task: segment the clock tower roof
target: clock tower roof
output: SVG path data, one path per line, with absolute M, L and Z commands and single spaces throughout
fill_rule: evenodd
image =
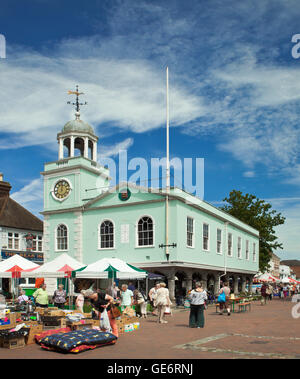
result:
M 65 134 L 66 133 L 79 132 L 88 133 L 94 135 L 94 130 L 92 126 L 82 120 L 79 117 L 74 120 L 72 120 L 66 123 L 63 128 L 61 133 Z

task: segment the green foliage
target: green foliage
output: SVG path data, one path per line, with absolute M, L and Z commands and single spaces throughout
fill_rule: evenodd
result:
M 258 199 L 255 195 L 247 194 L 243 195 L 241 191 L 233 190 L 230 193 L 228 198 L 223 199 L 227 204 L 219 208 L 259 231 L 259 268 L 262 273 L 267 270 L 272 251 L 280 248 L 281 250 L 283 248 L 281 243 L 278 243 L 278 238 L 275 234 L 274 227 L 285 223 L 285 217 L 273 209 L 271 204 L 267 203 L 263 200 Z

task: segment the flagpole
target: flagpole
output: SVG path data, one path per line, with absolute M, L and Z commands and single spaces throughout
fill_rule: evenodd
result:
M 170 173 L 169 152 L 169 72 L 168 67 L 167 65 L 166 72 L 166 234 L 165 239 L 166 251 L 165 251 L 167 259 L 169 259 L 168 235 L 169 233 L 169 203 L 170 181 Z

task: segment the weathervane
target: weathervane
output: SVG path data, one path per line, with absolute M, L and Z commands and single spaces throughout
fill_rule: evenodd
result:
M 85 105 L 87 105 L 87 102 L 83 103 L 79 103 L 79 96 L 85 93 L 81 92 L 79 92 L 78 89 L 78 85 L 76 85 L 76 91 L 68 91 L 68 94 L 72 94 L 76 95 L 76 102 L 74 103 L 70 103 L 72 102 L 68 101 L 67 104 L 75 105 L 76 113 L 75 112 L 76 119 L 79 119 L 80 115 L 80 106 Z

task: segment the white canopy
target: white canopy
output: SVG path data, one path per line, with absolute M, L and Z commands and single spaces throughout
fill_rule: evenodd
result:
M 48 278 L 56 278 L 70 276 L 72 271 L 85 267 L 85 265 L 73 258 L 69 254 L 63 253 L 53 260 L 46 263 L 41 266 L 35 270 L 31 272 L 25 272 L 21 273 L 21 277 Z
M 0 277 L 5 278 L 10 278 L 19 276 L 20 273 L 24 272 L 24 270 L 28 270 L 30 271 L 36 269 L 41 266 L 29 260 L 24 258 L 18 254 L 14 254 L 13 256 L 0 262 Z
M 287 277 L 284 278 L 280 280 L 282 281 L 280 282 L 285 283 L 291 283 L 290 279 Z
M 83 269 L 75 272 L 76 278 L 98 278 L 102 279 L 114 277 L 120 279 L 139 279 L 147 277 L 147 271 L 142 270 L 127 263 L 117 258 L 104 258 L 87 266 Z

